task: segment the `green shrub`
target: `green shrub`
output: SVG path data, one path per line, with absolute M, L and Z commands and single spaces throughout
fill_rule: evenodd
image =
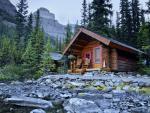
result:
M 22 66 L 10 65 L 8 65 L 0 69 L 0 81 L 5 81 L 16 80 L 20 80 L 24 77 L 22 76 L 23 74 L 23 70 Z
M 149 75 L 150 77 L 150 67 L 143 67 L 139 69 L 139 73 Z

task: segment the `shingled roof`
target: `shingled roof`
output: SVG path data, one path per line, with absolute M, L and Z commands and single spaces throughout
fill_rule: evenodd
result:
M 70 47 L 75 41 L 77 39 L 81 33 L 85 34 L 86 35 L 93 38 L 94 39 L 102 43 L 107 46 L 118 49 L 125 51 L 136 53 L 139 54 L 137 53 L 144 54 L 144 52 L 140 50 L 128 45 L 113 39 L 104 37 L 104 36 L 98 34 L 84 28 L 80 28 L 80 29 L 72 39 L 71 41 L 66 48 L 63 53 L 64 54 L 67 52 Z

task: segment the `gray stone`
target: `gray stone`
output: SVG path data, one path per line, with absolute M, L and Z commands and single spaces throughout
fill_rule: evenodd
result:
M 35 109 L 30 112 L 31 113 L 46 113 L 44 110 L 40 109 Z
M 107 109 L 111 107 L 112 101 L 109 99 L 110 100 L 106 99 L 99 99 L 95 100 L 95 103 L 102 109 Z
M 78 82 L 76 81 L 74 82 L 68 82 L 72 85 L 75 86 L 80 87 L 85 85 L 86 84 L 82 82 Z
M 52 102 L 41 99 L 26 97 L 18 97 L 12 96 L 11 98 L 7 98 L 3 101 L 9 104 L 21 106 L 28 107 L 35 107 L 44 109 L 51 108 L 53 107 Z
M 113 95 L 111 94 L 103 94 L 103 97 L 107 99 L 109 99 L 113 98 Z
M 113 90 L 112 92 L 117 94 L 121 94 L 126 92 L 122 90 L 121 90 Z
M 130 86 L 127 85 L 123 87 L 123 90 L 128 91 L 130 87 Z
M 105 108 L 104 113 L 119 113 L 120 111 L 119 110 L 111 109 L 106 109 Z
M 83 99 L 75 98 L 71 98 L 67 103 L 63 104 L 64 105 L 64 109 L 68 112 L 66 113 L 103 113 L 101 109 L 92 101 L 90 101 Z
M 60 97 L 64 98 L 68 98 L 72 97 L 72 94 L 70 93 L 66 93 L 64 94 L 60 94 Z
M 92 85 L 96 87 L 99 86 L 104 86 L 104 85 L 101 81 L 97 81 Z

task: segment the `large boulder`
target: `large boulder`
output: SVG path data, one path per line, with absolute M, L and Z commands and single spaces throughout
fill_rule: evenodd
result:
M 44 110 L 40 109 L 35 109 L 30 112 L 31 113 L 46 113 Z
M 12 96 L 14 97 L 4 99 L 5 102 L 9 104 L 21 106 L 26 107 L 31 107 L 40 108 L 44 109 L 51 108 L 53 107 L 52 102 L 40 99 L 28 97 L 18 97 Z
M 66 101 L 63 105 L 64 107 L 64 111 L 65 109 L 67 113 L 103 113 L 101 109 L 92 101 L 84 100 L 86 99 L 75 98 L 71 98 L 67 103 Z

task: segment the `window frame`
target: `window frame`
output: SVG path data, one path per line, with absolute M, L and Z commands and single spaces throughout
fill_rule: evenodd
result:
M 94 60 L 95 65 L 96 64 L 100 64 L 101 62 L 101 47 L 99 46 L 97 47 L 95 47 L 94 50 L 94 58 L 93 56 Z M 99 51 L 99 58 L 96 58 L 97 53 L 96 55 L 96 49 L 100 50 Z M 96 60 L 100 59 L 99 60 L 99 61 Z

